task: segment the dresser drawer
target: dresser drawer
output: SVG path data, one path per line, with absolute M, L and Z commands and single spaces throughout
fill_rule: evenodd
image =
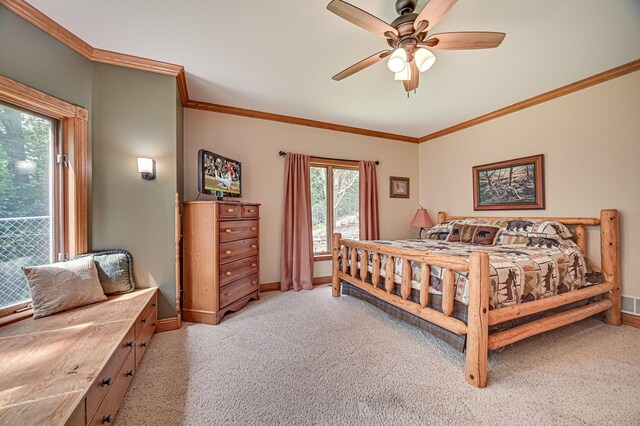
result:
M 115 377 L 113 382 L 107 394 L 94 415 L 88 423 L 89 425 L 102 426 L 113 422 L 119 407 L 133 378 L 135 367 L 134 352 L 131 351 Z
M 148 321 L 150 315 L 153 310 L 157 308 L 157 291 L 147 304 L 136 320 L 135 325 L 135 337 L 137 338 L 144 327 Z
M 220 266 L 220 280 L 219 284 L 221 287 L 249 275 L 256 274 L 258 270 L 258 259 L 256 255 L 252 257 L 229 263 Z
M 242 205 L 241 208 L 241 214 L 243 218 L 257 218 L 259 215 L 259 207 L 255 205 Z
M 224 243 L 220 243 L 220 264 L 224 264 L 251 256 L 255 256 L 258 251 L 258 241 L 255 237 L 251 239 L 248 239 Z
M 134 335 L 134 328 L 132 327 L 127 334 L 109 360 L 99 375 L 97 376 L 87 394 L 86 401 L 86 408 L 87 418 L 91 418 L 105 395 L 112 388 L 119 370 L 129 355 L 133 352 L 133 348 L 135 344 Z
M 151 338 L 153 335 L 156 327 L 157 321 L 157 312 L 154 308 L 147 322 L 136 340 L 135 351 L 135 365 L 136 371 L 145 353 L 149 346 Z
M 220 309 L 236 301 L 249 294 L 258 290 L 258 281 L 257 274 L 255 274 L 241 279 L 225 286 L 220 289 Z
M 241 217 L 241 205 L 237 204 L 219 204 L 219 216 L 222 218 L 237 218 Z
M 251 238 L 256 238 L 258 234 L 258 222 L 255 220 L 248 220 L 244 221 L 236 221 L 220 222 L 219 230 L 220 236 L 220 242 L 225 242 Z

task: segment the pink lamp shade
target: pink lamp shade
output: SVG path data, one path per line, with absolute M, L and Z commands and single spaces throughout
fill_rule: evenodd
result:
M 426 228 L 430 228 L 434 226 L 432 221 L 427 210 L 423 208 L 419 208 L 415 214 L 411 222 L 410 226 L 415 227 Z

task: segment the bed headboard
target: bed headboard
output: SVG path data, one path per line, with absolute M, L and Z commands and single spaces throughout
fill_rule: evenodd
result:
M 608 224 L 615 227 L 615 235 L 616 255 L 617 253 L 617 230 L 618 226 L 617 221 L 617 210 L 610 209 L 601 211 L 601 218 L 567 217 L 515 216 L 475 216 L 471 215 L 465 216 L 457 216 L 449 215 L 445 212 L 438 212 L 438 222 L 441 223 L 448 220 L 459 220 L 468 218 L 494 220 L 508 219 L 525 220 L 545 220 L 558 222 L 573 228 L 576 243 L 583 253 L 587 254 L 587 234 L 584 226 L 600 226 L 603 221 L 610 222 L 614 220 L 615 224 Z M 603 246 L 604 242 L 601 241 L 601 258 L 606 252 Z M 601 232 L 601 240 L 605 237 Z
M 495 220 L 508 219 L 550 220 L 574 227 L 576 243 L 585 254 L 587 254 L 587 244 L 585 226 L 600 226 L 600 269 L 604 282 L 612 283 L 613 289 L 605 297 L 611 300 L 614 305 L 613 309 L 604 314 L 610 324 L 620 325 L 620 318 L 619 314 L 612 316 L 612 313 L 620 312 L 620 281 L 619 252 L 619 217 L 617 209 L 603 209 L 600 213 L 600 218 L 556 217 L 538 217 L 534 216 L 520 217 L 505 216 L 501 217 L 483 216 L 457 216 L 449 215 L 445 212 L 438 212 L 438 223 L 448 220 L 457 220 L 466 218 L 491 219 Z

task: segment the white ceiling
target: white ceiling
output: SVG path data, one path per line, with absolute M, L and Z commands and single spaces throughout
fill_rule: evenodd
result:
M 640 0 L 461 0 L 435 28 L 433 33 L 455 31 L 498 31 L 508 34 L 498 49 L 470 51 L 435 51 L 437 63 L 422 76 L 418 93 L 408 99 L 400 82 L 396 82 L 383 61 L 340 82 L 331 81 L 332 75 L 387 46 L 385 41 L 326 11 L 327 0 L 197 0 L 181 1 L 159 0 L 28 0 L 31 4 L 96 48 L 100 48 L 184 65 L 191 99 L 419 137 L 634 60 L 640 58 Z M 389 22 L 395 18 L 394 0 L 351 0 L 353 4 Z M 419 10 L 427 0 L 419 0 Z

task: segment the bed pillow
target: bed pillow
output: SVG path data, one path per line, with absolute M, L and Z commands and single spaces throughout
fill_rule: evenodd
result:
M 124 250 L 107 250 L 78 256 L 74 259 L 79 259 L 92 256 L 96 265 L 99 280 L 105 294 L 110 295 L 132 292 L 135 288 L 135 283 L 133 277 L 133 261 L 129 252 Z
M 55 313 L 106 300 L 106 297 L 101 287 L 93 257 L 88 256 L 80 259 L 48 265 L 28 267 L 23 267 L 23 271 L 27 279 L 31 294 L 34 313 L 34 318 L 41 318 Z
M 461 223 L 457 223 L 452 226 L 452 228 L 447 241 L 454 242 L 458 242 L 485 245 L 493 245 L 497 235 L 500 231 L 500 227 L 487 225 L 472 225 Z

